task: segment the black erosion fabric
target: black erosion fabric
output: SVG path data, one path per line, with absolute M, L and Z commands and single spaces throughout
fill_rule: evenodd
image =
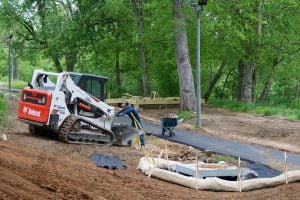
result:
M 118 155 L 112 155 L 114 156 L 106 155 L 94 152 L 91 156 L 91 158 L 90 159 L 95 163 L 97 167 L 101 167 L 113 170 L 116 169 L 121 169 L 126 168 L 126 164 L 125 166 L 122 161 Z

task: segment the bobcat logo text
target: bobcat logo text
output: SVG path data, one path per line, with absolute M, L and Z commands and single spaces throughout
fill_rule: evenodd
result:
M 37 117 L 41 117 L 41 111 L 37 111 L 33 109 L 29 108 L 25 106 L 23 108 L 23 113 L 27 113 L 29 115 Z

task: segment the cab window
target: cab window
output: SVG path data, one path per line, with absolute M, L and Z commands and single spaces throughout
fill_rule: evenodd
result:
M 92 79 L 86 79 L 82 81 L 81 81 L 80 85 L 81 86 L 79 87 L 88 93 L 98 98 L 101 96 L 101 85 L 100 81 Z

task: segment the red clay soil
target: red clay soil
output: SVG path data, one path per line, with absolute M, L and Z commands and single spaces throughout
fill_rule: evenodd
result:
M 239 199 L 267 200 L 268 199 L 299 199 L 300 193 L 300 182 L 264 189 L 248 192 L 226 192 L 198 191 L 167 182 L 154 178 L 148 178 L 136 169 L 139 160 L 143 153 L 132 148 L 114 146 L 106 148 L 86 145 L 80 145 L 68 144 L 57 141 L 55 137 L 39 136 L 35 136 L 28 133 L 24 124 L 15 120 L 16 103 L 11 103 L 10 122 L 14 128 L 9 130 L 3 128 L 1 133 L 5 133 L 8 137 L 8 141 L 0 141 L 0 199 L 113 199 L 213 199 L 220 199 L 224 200 Z M 89 159 L 90 155 L 95 151 L 112 155 L 118 154 L 127 166 L 127 169 L 119 170 L 112 170 L 96 167 Z M 178 144 L 170 143 L 164 140 L 151 136 L 147 136 L 148 148 L 163 148 L 166 143 L 172 146 L 173 150 L 187 147 Z

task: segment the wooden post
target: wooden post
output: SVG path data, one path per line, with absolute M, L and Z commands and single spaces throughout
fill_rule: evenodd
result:
M 151 162 L 149 158 L 149 152 L 143 149 L 143 152 L 148 163 L 149 164 L 151 164 Z
M 198 172 L 199 168 L 199 164 L 198 155 L 196 157 L 196 164 L 195 179 L 195 189 L 198 190 L 198 185 L 199 171 Z
M 150 178 L 153 171 L 157 166 L 160 158 L 161 158 L 162 154 L 163 154 L 164 150 L 161 150 L 161 151 L 153 167 L 150 171 L 148 177 L 149 178 Z
M 170 167 L 168 157 L 168 145 L 165 145 L 165 150 L 166 154 L 165 157 L 167 161 L 168 169 L 170 172 Z
M 284 169 L 286 181 L 286 184 L 288 184 L 288 177 L 287 170 L 288 172 L 287 161 L 288 157 L 286 152 L 284 152 L 284 161 L 285 161 L 284 165 Z
M 237 178 L 238 182 L 239 192 L 243 191 L 242 190 L 242 186 L 240 178 L 241 174 L 241 163 L 240 158 L 239 156 L 238 163 L 238 177 Z
M 150 157 L 152 161 L 153 165 L 155 162 L 153 156 L 153 151 L 151 149 L 150 153 Z

